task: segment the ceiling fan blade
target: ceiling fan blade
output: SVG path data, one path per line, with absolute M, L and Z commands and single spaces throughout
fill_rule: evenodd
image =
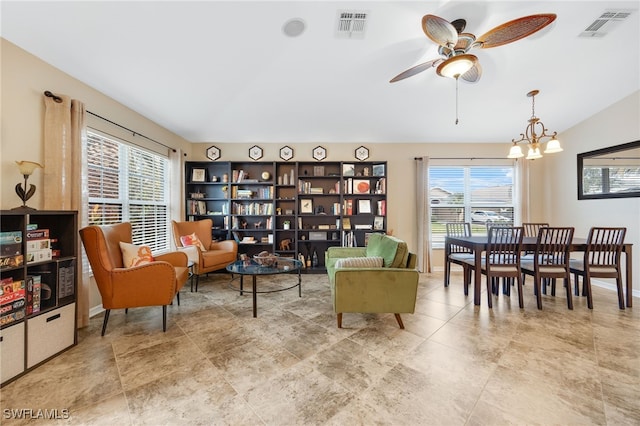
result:
M 415 66 L 402 72 L 390 80 L 390 84 L 404 79 L 412 76 L 437 65 L 444 59 L 438 58 Z
M 458 37 L 458 32 L 454 26 L 444 19 L 437 16 L 427 14 L 422 19 L 422 27 L 427 37 L 439 45 L 452 48 L 457 43 Z
M 482 75 L 482 67 L 481 67 L 479 62 L 476 62 L 473 67 L 459 77 L 466 81 L 472 83 L 478 82 Z
M 523 17 L 510 21 L 492 29 L 476 39 L 482 48 L 492 48 L 513 42 L 526 37 L 540 30 L 553 22 L 556 18 L 556 14 L 537 14 Z

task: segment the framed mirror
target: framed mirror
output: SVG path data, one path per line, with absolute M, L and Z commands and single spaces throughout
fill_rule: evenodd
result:
M 640 140 L 636 141 L 578 154 L 577 163 L 578 199 L 594 199 L 640 197 Z

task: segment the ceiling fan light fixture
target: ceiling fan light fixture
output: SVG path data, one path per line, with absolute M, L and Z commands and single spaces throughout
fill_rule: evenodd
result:
M 477 62 L 477 58 L 475 55 L 467 54 L 454 56 L 446 60 L 438 66 L 436 73 L 441 76 L 456 79 L 471 69 Z
M 544 151 L 545 154 L 548 154 L 555 153 L 563 151 L 563 149 L 560 144 L 559 140 L 554 137 L 552 139 L 548 141 L 546 145 L 546 149 Z

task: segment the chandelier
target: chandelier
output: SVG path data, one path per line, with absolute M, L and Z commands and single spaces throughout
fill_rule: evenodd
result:
M 545 154 L 557 153 L 563 151 L 557 138 L 557 131 L 550 135 L 547 134 L 547 130 L 542 122 L 535 115 L 535 97 L 539 92 L 539 90 L 531 90 L 526 96 L 532 98 L 532 115 L 526 128 L 524 133 L 520 133 L 520 140 L 512 139 L 512 146 L 507 158 L 520 158 L 524 156 L 522 149 L 519 143 L 524 142 L 528 143 L 528 152 L 526 159 L 531 160 L 541 158 L 540 145 L 546 142 Z

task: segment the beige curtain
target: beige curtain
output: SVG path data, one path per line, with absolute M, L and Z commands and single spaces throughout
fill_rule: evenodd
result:
M 531 221 L 530 206 L 529 174 L 529 162 L 523 159 L 515 160 L 515 190 L 517 191 L 516 196 L 516 205 L 519 210 L 515 212 L 515 217 L 520 219 L 520 223 Z
M 431 272 L 431 251 L 430 228 L 431 218 L 429 204 L 429 188 L 428 175 L 429 157 L 416 158 L 416 176 L 417 180 L 416 185 L 417 190 L 416 201 L 418 240 L 417 267 L 420 272 Z
M 86 175 L 83 171 L 83 166 L 86 162 L 85 144 L 86 134 L 85 122 L 86 112 L 83 103 L 63 95 L 57 95 L 62 101 L 58 102 L 53 98 L 44 96 L 45 108 L 44 131 L 44 210 L 78 210 L 78 228 L 86 225 L 87 192 Z M 78 327 L 87 326 L 89 321 L 89 275 L 83 271 L 82 262 L 78 260 L 78 290 L 77 299 Z M 81 243 L 78 235 L 78 242 L 77 253 L 81 253 Z

